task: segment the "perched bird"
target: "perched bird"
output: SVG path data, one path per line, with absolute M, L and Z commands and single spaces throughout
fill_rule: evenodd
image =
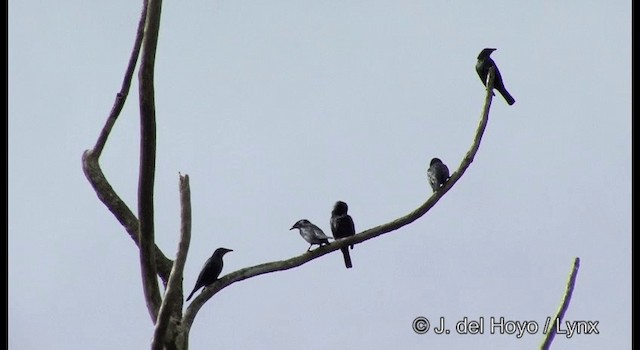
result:
M 480 53 L 477 58 L 478 60 L 475 68 L 483 84 L 486 86 L 487 76 L 488 76 L 489 68 L 493 66 L 495 69 L 494 88 L 499 91 L 509 105 L 513 105 L 515 103 L 515 99 L 508 92 L 505 87 L 499 70 L 494 61 L 490 57 L 491 53 L 497 49 L 493 48 L 484 48 Z
M 433 158 L 430 163 L 430 166 L 427 171 L 428 179 L 431 186 L 435 193 L 440 187 L 444 185 L 449 178 L 449 170 L 447 166 L 438 158 Z
M 322 230 L 318 227 L 305 219 L 301 219 L 294 224 L 289 230 L 299 229 L 300 234 L 310 245 L 307 251 L 309 251 L 313 245 L 318 245 L 322 246 L 329 243 L 328 239 L 331 237 L 326 236 Z
M 209 285 L 216 281 L 222 270 L 223 266 L 223 256 L 227 253 L 233 251 L 233 250 L 225 248 L 217 248 L 213 254 L 205 263 L 197 279 L 195 287 L 186 300 L 189 301 L 193 295 L 197 290 L 201 288 Z
M 330 225 L 334 239 L 345 238 L 355 235 L 355 229 L 353 220 L 351 216 L 347 214 L 348 208 L 347 203 L 337 200 L 331 213 Z M 349 252 L 348 247 L 343 247 L 341 250 L 343 255 L 346 268 L 352 268 L 352 264 Z M 353 249 L 353 245 L 350 245 L 351 249 Z

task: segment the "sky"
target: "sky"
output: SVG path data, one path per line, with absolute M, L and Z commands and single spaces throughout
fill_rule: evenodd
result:
M 575 256 L 582 260 L 566 320 L 597 323 L 598 334 L 557 335 L 552 349 L 631 349 L 631 1 L 293 1 L 212 1 L 164 2 L 156 60 L 157 158 L 155 189 L 155 242 L 169 258 L 175 258 L 180 226 L 179 174 L 190 175 L 193 220 L 191 244 L 184 274 L 184 289 L 190 291 L 204 262 L 218 246 L 235 250 L 225 256 L 223 275 L 241 268 L 301 255 L 309 246 L 291 226 L 305 217 L 328 233 L 331 208 L 338 199 L 347 202 L 358 233 L 407 214 L 426 201 L 432 193 L 425 173 L 431 158 L 438 157 L 454 172 L 472 143 L 486 93 L 474 69 L 478 53 L 485 47 L 498 48 L 492 55 L 516 104 L 510 106 L 498 95 L 493 100 L 488 125 L 475 160 L 454 187 L 425 215 L 408 226 L 355 246 L 351 253 L 354 268 L 347 270 L 338 251 L 291 270 L 259 276 L 229 286 L 209 300 L 199 312 L 190 333 L 190 349 L 439 349 L 535 349 L 541 345 L 543 324 L 558 310 Z M 81 170 L 81 153 L 93 146 L 120 88 L 134 39 L 142 2 L 119 1 L 8 2 L 8 247 L 8 349 L 136 349 L 149 347 L 153 329 L 143 296 L 137 248 L 92 189 Z M 139 143 L 138 85 L 135 77 L 129 98 L 104 150 L 100 165 L 117 192 L 136 213 Z M 491 333 L 491 318 L 539 325 L 538 331 L 522 335 Z M 411 323 L 418 317 L 426 317 L 435 328 L 443 318 L 450 334 L 415 334 Z M 454 324 L 465 319 L 485 322 L 482 334 L 459 334 Z

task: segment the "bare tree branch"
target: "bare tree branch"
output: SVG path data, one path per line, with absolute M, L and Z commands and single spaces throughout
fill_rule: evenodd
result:
M 390 222 L 359 233 L 351 237 L 337 240 L 330 244 L 287 260 L 271 262 L 241 269 L 228 274 L 203 290 L 187 308 L 184 314 L 182 323 L 185 328 L 189 329 L 201 307 L 214 295 L 224 288 L 234 283 L 253 277 L 268 273 L 287 270 L 304 264 L 315 259 L 344 247 L 364 242 L 386 233 L 394 231 L 417 220 L 432 208 L 439 200 L 461 177 L 472 162 L 478 149 L 487 124 L 492 96 L 492 91 L 495 73 L 493 67 L 489 70 L 487 89 L 487 95 L 480 122 L 472 145 L 456 172 L 454 172 L 446 184 L 437 191 L 422 205 L 408 214 Z
M 138 235 L 138 220 L 129 208 L 116 193 L 106 179 L 100 167 L 98 158 L 88 150 L 84 152 L 82 159 L 84 173 L 99 198 L 123 226 L 138 247 L 139 246 Z M 164 255 L 156 245 L 155 249 L 157 269 L 159 276 L 166 283 L 169 277 L 173 262 Z
M 125 103 L 129 92 L 133 75 L 139 54 L 144 32 L 144 24 L 146 19 L 147 7 L 147 2 L 144 1 L 140 20 L 139 21 L 134 45 L 125 74 L 120 92 L 116 96 L 112 109 L 92 151 L 96 158 L 99 158 L 109 135 L 115 122 L 120 114 Z
M 139 246 L 138 233 L 138 220 L 129 208 L 116 193 L 104 176 L 99 163 L 99 159 L 109 135 L 123 107 L 129 92 L 131 82 L 141 47 L 147 11 L 147 2 L 143 1 L 142 13 L 139 22 L 134 45 L 125 74 L 120 92 L 118 92 L 110 113 L 93 149 L 87 150 L 83 153 L 82 160 L 84 173 L 99 198 L 123 226 L 137 245 Z M 158 247 L 155 247 L 157 268 L 158 273 L 165 284 L 168 279 L 171 268 L 172 261 L 165 257 Z
M 180 176 L 181 217 L 181 236 L 175 261 L 160 309 L 158 318 L 156 323 L 152 345 L 152 349 L 157 350 L 162 350 L 171 314 L 178 313 L 178 321 L 180 318 L 182 303 L 182 288 L 183 272 L 189 248 L 191 235 L 191 204 L 189 180 L 188 175 Z
M 551 325 L 550 329 L 546 330 L 546 336 L 542 345 L 541 349 L 545 350 L 549 349 L 557 332 L 557 324 L 561 322 L 568 308 L 571 299 L 575 284 L 580 263 L 579 257 L 576 257 L 574 261 L 573 267 L 569 279 L 565 293 L 560 307 L 555 316 Z
M 162 0 L 149 0 L 141 54 L 141 61 L 139 73 L 139 88 L 141 136 L 140 141 L 140 168 L 138 186 L 138 204 L 140 255 L 140 260 L 144 294 L 148 310 L 153 321 L 157 321 L 161 299 L 157 280 L 154 231 L 154 194 L 156 143 L 156 132 L 154 90 L 154 79 L 155 57 L 160 23 Z

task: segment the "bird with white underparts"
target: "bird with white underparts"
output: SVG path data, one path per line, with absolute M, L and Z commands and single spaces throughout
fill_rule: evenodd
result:
M 317 245 L 322 246 L 328 244 L 330 237 L 326 236 L 322 230 L 318 227 L 306 219 L 301 219 L 294 224 L 289 230 L 298 229 L 300 234 L 310 245 L 307 251 L 309 251 L 313 245 Z

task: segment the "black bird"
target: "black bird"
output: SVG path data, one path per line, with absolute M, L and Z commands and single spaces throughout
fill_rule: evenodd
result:
M 305 219 L 301 219 L 294 224 L 289 230 L 298 229 L 300 234 L 310 245 L 307 251 L 309 251 L 313 245 L 317 245 L 322 246 L 329 243 L 329 237 L 325 235 L 323 231 L 318 227 Z
M 233 251 L 233 250 L 225 248 L 217 248 L 213 254 L 205 263 L 198 277 L 195 287 L 186 300 L 189 301 L 193 295 L 197 290 L 201 288 L 209 285 L 216 281 L 222 270 L 223 266 L 223 256 L 227 253 Z
M 499 70 L 495 63 L 490 56 L 492 52 L 496 50 L 495 48 L 485 48 L 479 53 L 477 63 L 475 67 L 479 77 L 484 85 L 486 86 L 486 82 L 490 66 L 496 67 L 495 68 L 494 88 L 499 91 L 509 105 L 513 105 L 515 103 L 515 99 L 508 92 L 505 87 Z
M 331 214 L 330 224 L 333 235 L 335 239 L 346 238 L 355 235 L 355 229 L 353 220 L 351 216 L 347 214 L 348 208 L 347 203 L 338 200 L 335 204 Z M 352 264 L 349 252 L 348 247 L 343 247 L 341 250 L 343 255 L 346 268 L 352 268 Z M 351 249 L 353 249 L 353 245 L 350 245 Z
M 449 170 L 447 166 L 438 158 L 433 158 L 430 163 L 430 167 L 427 169 L 428 180 L 434 192 L 436 192 L 440 187 L 444 185 L 449 178 Z

